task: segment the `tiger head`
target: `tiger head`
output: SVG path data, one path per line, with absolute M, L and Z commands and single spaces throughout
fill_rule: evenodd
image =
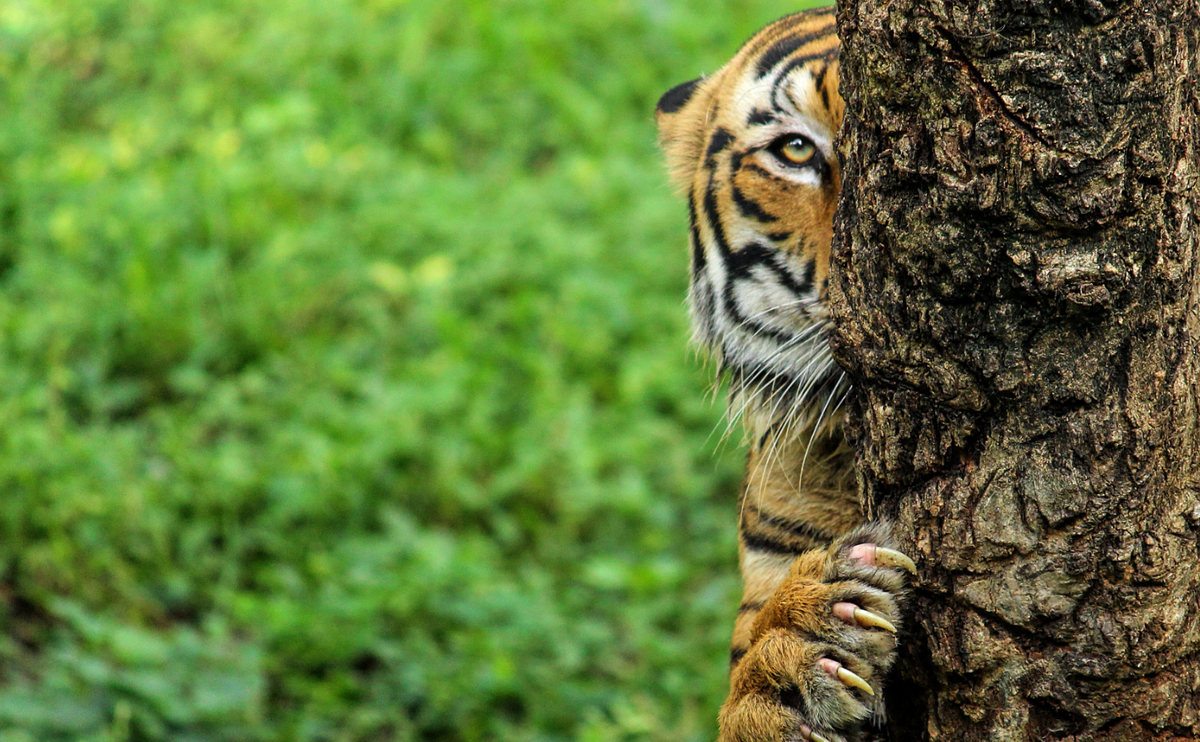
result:
M 672 179 L 687 195 L 690 219 L 691 273 L 689 297 L 696 336 L 714 352 L 721 368 L 730 370 L 734 390 L 751 412 L 766 413 L 771 425 L 828 404 L 844 391 L 847 383 L 829 350 L 826 334 L 829 322 L 826 301 L 833 216 L 841 184 L 835 141 L 845 107 L 838 91 L 838 43 L 833 9 L 791 15 L 766 27 L 746 43 L 729 63 L 713 74 L 672 88 L 659 100 L 656 116 Z

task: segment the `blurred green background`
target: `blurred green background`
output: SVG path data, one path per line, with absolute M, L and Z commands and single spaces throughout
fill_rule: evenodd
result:
M 704 740 L 712 738 L 737 598 L 734 498 L 741 462 L 736 433 L 722 445 L 721 402 L 686 342 L 684 208 L 666 184 L 654 142 L 653 103 L 670 85 L 718 67 L 754 29 L 806 2 L 677 0 L 2 0 L 0 10 L 0 547 L 0 740 Z

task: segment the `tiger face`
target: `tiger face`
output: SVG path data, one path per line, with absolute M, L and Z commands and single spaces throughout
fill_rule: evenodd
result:
M 761 30 L 717 73 L 673 88 L 662 97 L 656 110 L 662 142 L 674 180 L 687 196 L 690 213 L 691 275 L 690 300 L 697 336 L 732 373 L 732 416 L 743 416 L 750 433 L 746 469 L 739 496 L 739 560 L 744 586 L 730 645 L 730 690 L 719 716 L 720 742 L 751 741 L 848 742 L 876 732 L 884 678 L 895 657 L 906 585 L 901 570 L 915 572 L 915 563 L 897 549 L 886 523 L 865 522 L 859 506 L 852 451 L 842 432 L 840 408 L 849 384 L 833 359 L 825 334 L 830 320 L 826 304 L 833 216 L 842 183 L 836 141 L 845 106 L 838 92 L 838 44 L 833 9 L 791 15 Z
M 810 401 L 838 393 L 844 380 L 828 349 L 826 297 L 833 215 L 841 185 L 836 143 L 844 105 L 838 90 L 838 44 L 833 8 L 791 15 L 761 30 L 719 72 L 672 88 L 659 100 L 656 116 L 672 179 L 687 194 L 690 220 L 691 272 L 689 299 L 696 337 L 713 351 L 722 367 L 730 370 L 736 391 L 776 412 L 811 406 Z

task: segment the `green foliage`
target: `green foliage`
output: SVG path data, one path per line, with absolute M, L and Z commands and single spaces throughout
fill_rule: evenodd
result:
M 661 173 L 651 115 L 656 96 L 672 84 L 718 66 L 748 33 L 796 5 L 777 2 L 494 0 L 14 0 L 0 4 L 0 607 L 0 740 L 697 740 L 711 738 L 737 592 L 733 498 L 741 457 L 729 447 L 715 455 L 721 422 L 705 373 L 686 351 L 684 216 Z

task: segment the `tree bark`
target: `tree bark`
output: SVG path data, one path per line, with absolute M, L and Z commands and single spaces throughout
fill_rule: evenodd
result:
M 901 663 L 888 688 L 892 735 L 903 740 L 1179 740 L 1200 738 L 1200 103 L 1200 0 L 841 0 L 842 92 L 847 101 L 845 183 L 837 220 L 831 297 L 836 320 L 835 353 L 859 381 L 849 432 L 859 447 L 859 477 L 867 514 L 894 520 L 903 545 L 920 565 Z

